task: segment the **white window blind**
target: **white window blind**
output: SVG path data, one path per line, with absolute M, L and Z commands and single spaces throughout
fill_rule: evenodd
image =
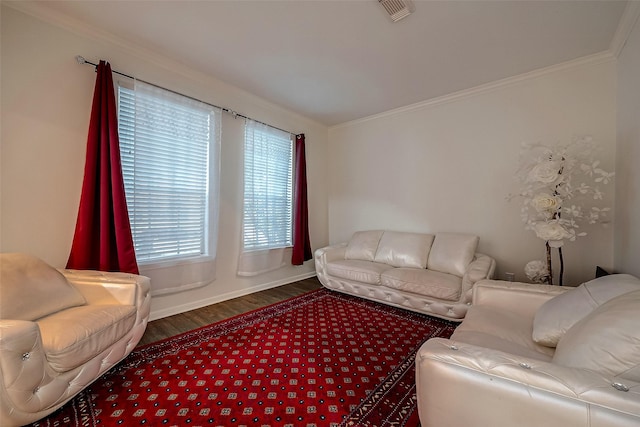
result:
M 213 204 L 217 204 L 217 175 L 216 168 L 220 112 L 208 105 L 162 89 L 136 81 L 134 88 L 119 84 L 119 130 L 122 164 L 129 213 L 137 260 L 140 264 L 151 263 L 215 254 L 215 236 L 210 236 L 216 228 Z
M 244 165 L 243 247 L 245 252 L 267 249 L 284 248 L 292 245 L 292 230 L 293 146 L 291 134 L 257 122 L 247 119 L 245 126 Z

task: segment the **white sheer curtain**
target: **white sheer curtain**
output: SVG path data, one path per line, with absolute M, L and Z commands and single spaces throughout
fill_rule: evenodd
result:
M 221 109 L 157 87 L 136 81 L 132 90 L 125 82 L 119 89 L 119 108 L 121 148 L 127 198 L 136 252 L 141 274 L 151 277 L 153 295 L 171 293 L 206 285 L 215 279 L 219 196 L 220 131 Z
M 247 119 L 245 123 L 244 168 L 243 174 L 244 184 L 242 238 L 242 249 L 239 257 L 237 274 L 243 276 L 251 276 L 274 270 L 285 265 L 291 256 L 292 237 L 293 155 L 293 146 L 291 134 L 261 123 Z

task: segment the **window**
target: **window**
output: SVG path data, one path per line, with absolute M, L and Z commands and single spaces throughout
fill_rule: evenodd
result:
M 133 88 L 122 82 L 118 87 L 119 132 L 123 173 L 131 226 L 137 259 L 140 264 L 148 264 L 207 256 L 215 256 L 215 241 L 218 175 L 216 166 L 218 158 L 220 111 L 211 106 L 154 86 L 136 81 Z
M 293 146 L 291 134 L 251 120 L 247 120 L 245 126 L 244 165 L 243 247 L 245 252 L 288 247 L 292 245 L 292 232 Z

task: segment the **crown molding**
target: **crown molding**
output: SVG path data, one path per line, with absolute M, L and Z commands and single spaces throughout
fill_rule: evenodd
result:
M 640 16 L 640 0 L 629 0 L 608 50 L 598 53 L 496 81 L 434 98 L 329 127 L 329 131 L 385 117 L 451 102 L 495 90 L 520 82 L 571 68 L 615 60 L 622 50 L 629 36 Z M 79 35 L 110 43 L 125 51 L 146 61 L 195 81 L 202 82 L 221 81 L 213 76 L 194 70 L 153 51 L 133 44 L 113 34 L 95 28 L 38 3 L 29 1 L 2 1 L 1 4 Z M 308 123 L 326 128 L 326 125 L 267 101 L 233 85 L 223 82 L 239 91 L 256 103 L 262 106 L 279 110 L 295 116 Z
M 636 0 L 629 0 L 621 18 L 617 29 L 612 40 L 609 50 L 616 58 L 619 56 L 625 45 L 627 40 L 640 16 L 640 1 Z
M 362 118 L 340 124 L 330 127 L 329 131 L 352 126 L 369 121 L 404 113 L 416 110 L 440 105 L 475 96 L 481 94 L 494 91 L 524 81 L 539 78 L 550 74 L 569 69 L 583 66 L 603 63 L 616 60 L 615 56 L 608 50 L 602 52 L 586 56 L 576 59 L 518 75 L 473 87 L 405 106 Z

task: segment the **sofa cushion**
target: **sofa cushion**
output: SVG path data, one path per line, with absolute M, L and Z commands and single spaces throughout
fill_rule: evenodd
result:
M 405 232 L 385 231 L 380 239 L 374 260 L 375 262 L 382 263 L 395 267 L 401 267 L 426 268 L 430 249 L 433 242 L 434 236 L 429 234 Z
M 391 268 L 389 265 L 377 263 L 369 261 L 355 260 L 339 260 L 328 263 L 326 267 L 328 274 L 339 278 L 376 285 L 380 285 L 381 281 L 380 277 L 381 273 Z
M 460 297 L 461 286 L 462 278 L 453 275 L 424 269 L 408 268 L 394 268 L 387 270 L 381 274 L 381 284 L 387 287 L 415 294 L 451 301 L 457 301 Z
M 551 361 L 554 353 L 553 349 L 535 343 L 531 338 L 532 318 L 521 314 L 515 310 L 500 309 L 494 306 L 472 305 L 469 309 L 463 322 L 454 332 L 451 339 L 475 345 L 525 357 L 530 357 L 538 360 Z
M 567 331 L 558 343 L 554 357 L 553 362 L 567 367 L 590 370 L 606 375 L 618 376 L 635 381 L 640 383 L 640 290 L 621 295 L 603 304 L 577 323 Z
M 32 321 L 67 308 L 83 305 L 86 301 L 82 295 L 60 272 L 43 261 L 31 255 L 15 253 L 0 254 L 0 282 L 2 286 L 2 296 L 0 300 L 0 314 L 3 319 L 25 320 Z
M 564 333 L 576 323 L 602 304 L 619 295 L 640 289 L 640 279 L 627 274 L 615 274 L 598 278 L 582 284 L 573 290 L 564 293 L 551 299 L 542 305 L 536 313 L 533 328 L 533 339 L 540 344 L 554 348 Z
M 360 231 L 354 233 L 347 245 L 345 253 L 345 259 L 349 259 L 373 261 L 377 250 L 380 239 L 385 231 L 373 230 L 371 231 Z
M 91 359 L 112 345 L 126 334 L 133 327 L 136 316 L 136 308 L 131 305 L 88 305 L 71 308 L 51 315 L 37 321 L 42 337 L 44 350 L 51 367 L 59 372 L 66 372 L 79 366 Z
M 428 260 L 427 268 L 431 270 L 452 274 L 461 277 L 465 274 L 468 266 L 474 258 L 479 241 L 479 237 L 474 235 L 461 233 L 437 233 L 430 252 Z

